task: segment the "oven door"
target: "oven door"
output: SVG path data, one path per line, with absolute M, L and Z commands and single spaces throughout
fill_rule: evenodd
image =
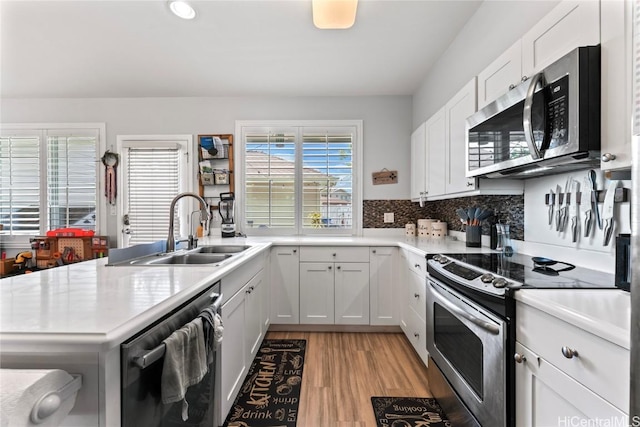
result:
M 506 426 L 506 389 L 507 385 L 505 368 L 507 330 L 507 323 L 447 286 L 429 277 L 426 296 L 427 334 L 427 349 L 436 366 L 448 381 L 467 408 L 483 426 Z

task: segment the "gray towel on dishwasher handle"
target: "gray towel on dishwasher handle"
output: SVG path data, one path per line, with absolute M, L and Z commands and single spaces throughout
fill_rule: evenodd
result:
M 202 319 L 198 317 L 175 331 L 162 342 L 166 345 L 163 366 L 163 371 L 161 381 L 161 392 L 163 405 L 183 400 L 182 415 L 183 421 L 188 420 L 188 404 L 185 398 L 186 392 L 189 386 L 199 383 L 207 373 L 207 356 L 204 341 L 204 336 Z
M 217 344 L 222 343 L 223 331 L 224 330 L 221 316 L 211 307 L 207 307 L 201 311 L 199 315 L 203 320 L 203 326 L 207 356 L 207 364 L 212 363 Z

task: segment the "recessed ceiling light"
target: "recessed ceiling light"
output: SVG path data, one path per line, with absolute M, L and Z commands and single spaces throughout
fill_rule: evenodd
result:
M 183 19 L 189 20 L 195 18 L 196 14 L 195 10 L 185 1 L 181 0 L 173 0 L 169 2 L 170 10 L 177 16 Z

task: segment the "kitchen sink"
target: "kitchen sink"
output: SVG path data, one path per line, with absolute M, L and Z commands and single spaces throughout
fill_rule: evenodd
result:
M 241 253 L 252 247 L 247 245 L 212 245 L 208 246 L 204 246 L 189 250 L 181 250 L 174 252 L 151 253 L 133 258 L 128 257 L 106 265 L 115 266 L 144 266 L 191 265 L 214 266 L 233 257 L 241 255 Z
M 216 254 L 220 253 L 227 254 L 237 253 L 241 252 L 250 248 L 250 246 L 242 245 L 213 245 L 211 246 L 203 246 L 196 249 L 197 252 L 203 254 Z
M 231 257 L 231 254 L 221 254 L 199 253 L 182 253 L 178 254 L 166 254 L 162 256 L 147 258 L 131 262 L 132 265 L 164 265 L 187 264 L 213 264 L 221 262 Z

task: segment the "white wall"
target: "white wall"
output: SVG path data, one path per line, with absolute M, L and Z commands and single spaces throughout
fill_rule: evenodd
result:
M 504 0 L 485 0 L 426 76 L 421 86 L 413 95 L 413 114 L 412 129 L 416 128 L 440 108 L 466 83 L 488 65 L 517 40 L 559 2 L 555 0 L 524 0 L 520 1 Z

